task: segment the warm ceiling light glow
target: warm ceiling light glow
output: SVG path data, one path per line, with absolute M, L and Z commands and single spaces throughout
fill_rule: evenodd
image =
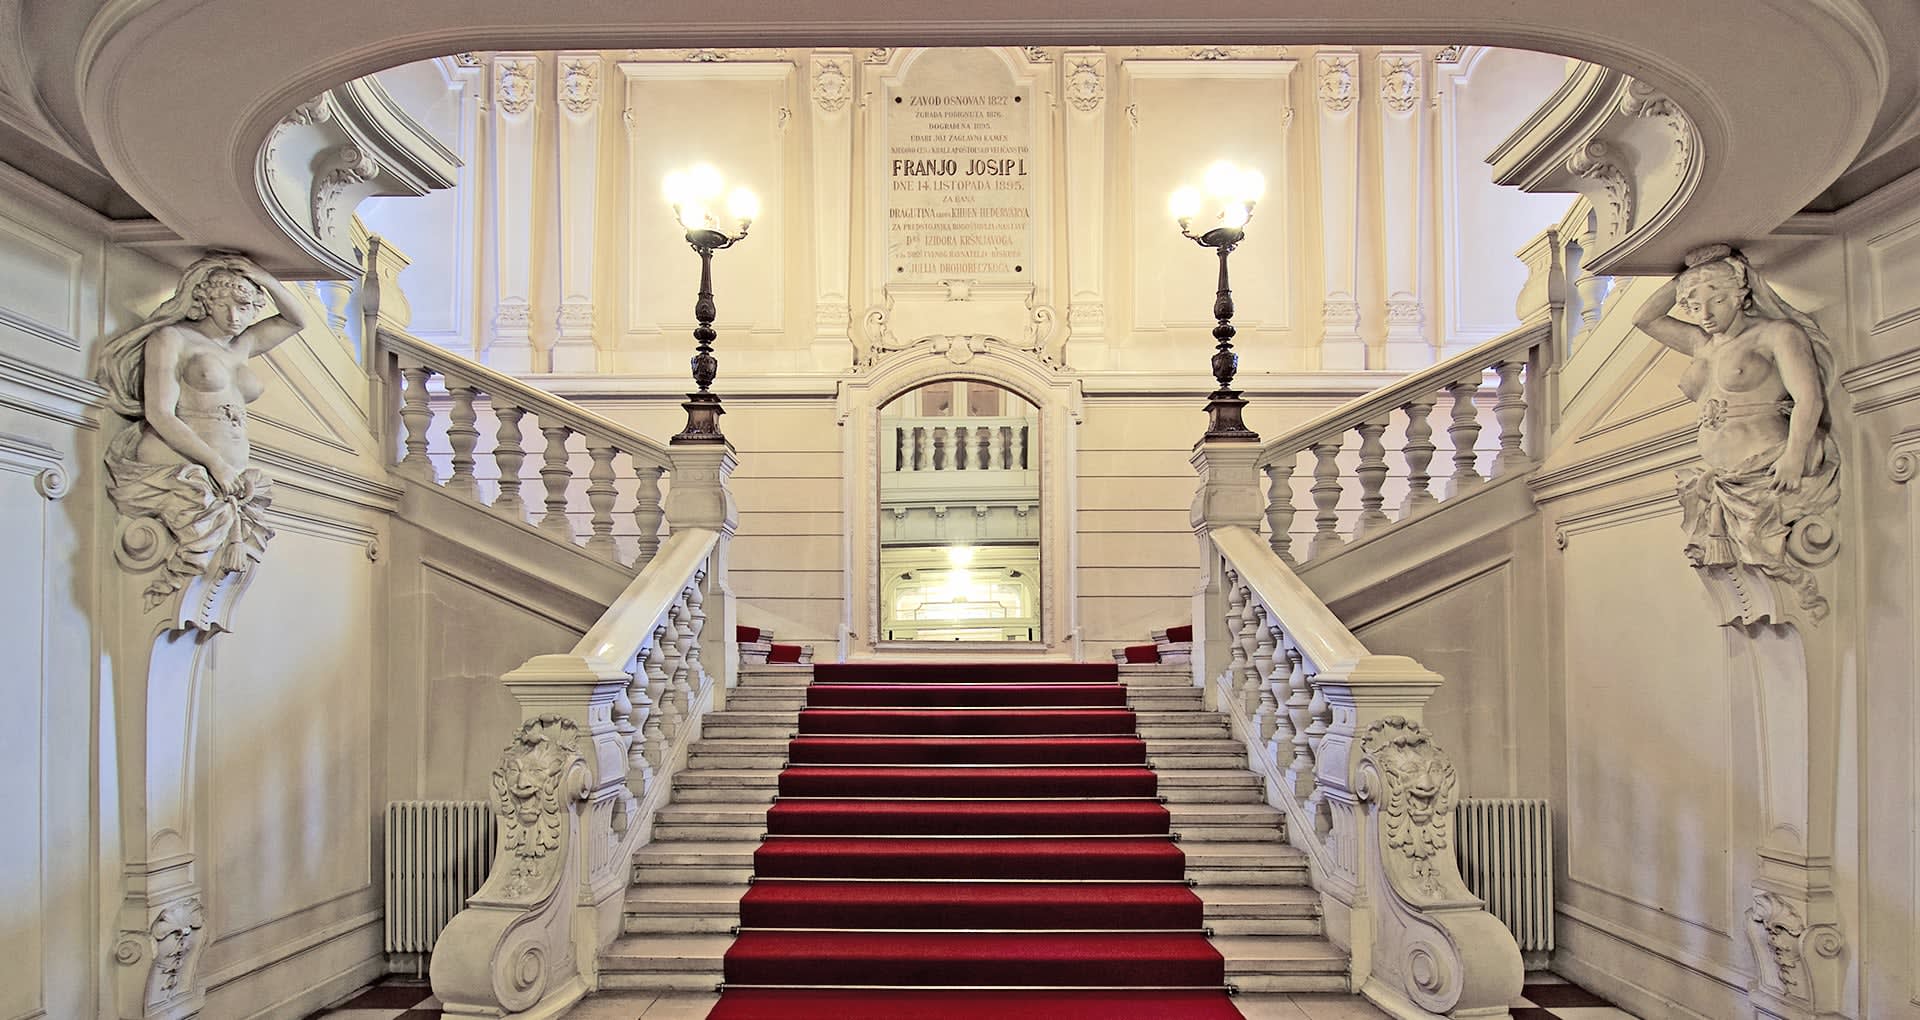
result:
M 672 171 L 664 178 L 663 195 L 670 204 L 679 205 L 692 200 L 691 183 L 688 173 L 680 171 Z
M 967 567 L 973 560 L 975 551 L 972 547 L 963 545 L 949 546 L 947 551 L 947 557 L 951 565 L 957 568 Z
M 1239 197 L 1242 174 L 1239 168 L 1229 161 L 1220 160 L 1209 166 L 1202 180 L 1209 194 L 1216 198 L 1232 200 Z
M 682 226 L 688 230 L 697 230 L 708 229 L 712 228 L 712 218 L 704 207 L 696 202 L 676 203 L 675 207 L 677 216 Z
M 1255 202 L 1263 197 L 1266 184 L 1265 176 L 1255 169 L 1246 169 L 1241 176 L 1239 197 L 1246 202 Z
M 1250 209 L 1246 204 L 1237 202 L 1228 204 L 1223 210 L 1220 219 L 1220 225 L 1227 228 L 1236 229 L 1244 227 L 1250 218 Z
M 696 199 L 708 201 L 719 197 L 724 189 L 723 179 L 719 170 L 711 164 L 702 163 L 695 166 L 688 173 L 689 182 L 692 195 Z

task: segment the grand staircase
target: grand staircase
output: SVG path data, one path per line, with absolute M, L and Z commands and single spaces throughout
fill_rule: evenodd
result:
M 709 715 L 685 767 L 676 776 L 671 804 L 659 811 L 651 841 L 637 852 L 625 912 L 624 933 L 600 958 L 601 987 L 708 991 L 725 981 L 727 957 L 763 839 L 814 669 L 808 666 L 748 666 L 723 710 Z M 1226 985 L 1251 992 L 1346 991 L 1347 957 L 1322 936 L 1318 894 L 1308 887 L 1305 858 L 1285 842 L 1283 816 L 1264 802 L 1261 780 L 1248 769 L 1244 744 L 1234 739 L 1219 714 L 1206 710 L 1185 666 L 1119 666 L 1126 702 L 1132 709 L 1191 884 L 1201 901 L 1206 933 L 1224 961 Z M 938 927 L 968 928 L 962 904 L 926 903 Z M 779 825 L 816 828 L 790 794 Z M 913 808 L 921 822 L 944 809 L 924 802 Z M 793 846 L 792 837 L 776 835 L 767 845 Z M 789 776 L 789 791 L 806 778 Z M 759 898 L 774 895 L 767 881 Z

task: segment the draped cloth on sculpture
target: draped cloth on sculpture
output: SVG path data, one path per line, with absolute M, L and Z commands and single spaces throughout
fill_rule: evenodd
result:
M 1820 548 L 1827 540 L 1817 532 L 1831 526 L 1830 514 L 1840 499 L 1838 449 L 1831 436 L 1825 436 L 1818 454 L 1819 462 L 1801 480 L 1797 491 L 1777 492 L 1772 489 L 1771 469 L 1786 447 L 1784 441 L 1752 455 L 1731 468 L 1693 467 L 1679 471 L 1676 480 L 1687 540 L 1684 552 L 1696 567 L 1752 566 L 1792 587 L 1816 620 L 1827 614 L 1827 601 L 1817 593 L 1814 579 L 1807 567 L 1823 561 Z
M 197 463 L 154 464 L 137 460 L 135 453 L 148 426 L 140 424 L 123 429 L 108 444 L 105 459 L 108 472 L 107 491 L 123 515 L 157 519 L 174 542 L 161 567 L 161 572 L 144 592 L 149 610 L 197 577 L 217 578 L 229 573 L 245 574 L 263 558 L 265 545 L 275 534 L 265 522 L 265 512 L 271 501 L 271 483 L 258 468 L 243 469 L 235 492 L 220 492 L 207 468 Z

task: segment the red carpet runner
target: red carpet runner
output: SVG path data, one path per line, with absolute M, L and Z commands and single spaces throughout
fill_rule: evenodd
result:
M 1185 857 L 1173 839 L 1116 666 L 1109 664 L 817 664 L 747 892 L 737 938 L 724 958 L 725 989 L 710 1020 L 930 1020 L 992 1018 L 1011 1020 L 1226 1020 L 1242 1016 L 1225 994 L 1224 961 L 1202 933 L 1202 903 L 1185 882 Z

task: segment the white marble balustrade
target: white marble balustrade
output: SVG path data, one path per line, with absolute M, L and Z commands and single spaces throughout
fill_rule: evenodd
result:
M 1269 482 L 1265 516 L 1271 549 L 1288 565 L 1324 556 L 1473 491 L 1491 481 L 1530 471 L 1545 440 L 1545 413 L 1552 403 L 1541 385 L 1552 369 L 1554 325 L 1541 320 L 1482 344 L 1300 426 L 1266 443 L 1257 465 Z M 1296 549 L 1295 518 L 1310 509 L 1314 526 L 1305 549 Z M 1491 416 L 1493 436 L 1482 437 Z
M 983 471 L 1021 471 L 1030 469 L 1030 444 L 1034 419 L 1021 417 L 939 418 L 893 418 L 884 423 L 889 443 L 882 454 L 884 470 L 900 473 Z
M 669 448 L 603 417 L 399 331 L 382 327 L 377 334 L 392 404 L 398 407 L 397 469 L 416 480 L 439 485 L 445 491 L 611 561 L 629 562 L 615 536 L 618 526 L 631 519 L 635 550 L 629 564 L 638 571 L 659 551 L 664 517 L 661 483 L 670 470 Z M 573 492 L 583 483 L 588 512 L 580 522 L 573 508 Z M 587 463 L 584 473 L 579 462 L 582 449 Z

